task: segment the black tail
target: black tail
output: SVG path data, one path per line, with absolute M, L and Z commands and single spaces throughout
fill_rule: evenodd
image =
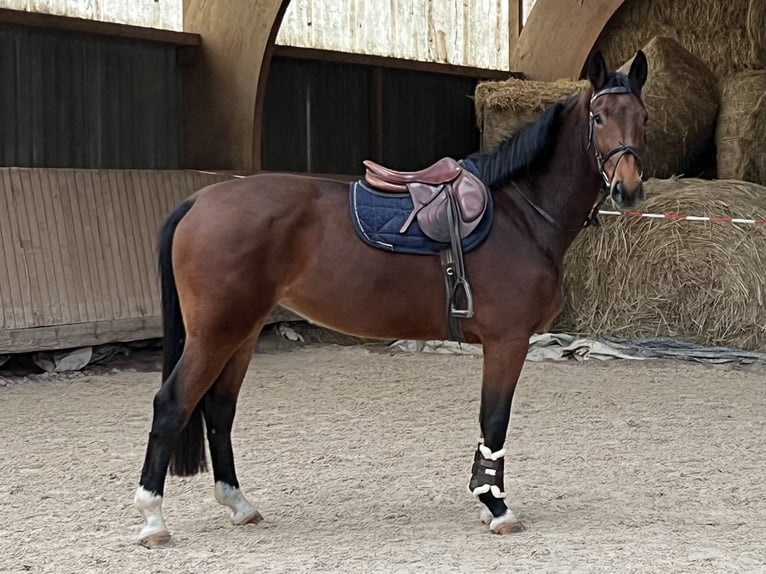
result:
M 172 250 L 175 231 L 180 221 L 192 207 L 194 201 L 187 201 L 178 206 L 164 221 L 159 232 L 159 270 L 161 285 L 161 295 L 163 326 L 163 359 L 162 378 L 164 382 L 171 376 L 183 353 L 185 338 L 185 332 L 172 265 Z M 170 473 L 179 476 L 189 476 L 207 470 L 204 439 L 203 412 L 201 402 L 195 409 L 186 425 L 178 437 L 170 464 Z

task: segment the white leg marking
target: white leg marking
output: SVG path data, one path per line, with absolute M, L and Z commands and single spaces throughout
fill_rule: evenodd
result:
M 134 497 L 134 504 L 139 511 L 143 516 L 145 521 L 139 536 L 139 542 L 144 543 L 161 543 L 169 541 L 170 535 L 164 520 L 162 513 L 162 496 L 154 494 L 139 485 Z
M 241 525 L 249 523 L 257 523 L 261 521 L 262 517 L 256 507 L 249 502 L 244 496 L 239 489 L 221 481 L 215 482 L 215 498 L 219 503 L 228 507 L 231 509 L 231 522 L 236 525 Z
M 507 532 L 515 532 L 523 529 L 523 528 L 519 519 L 510 508 L 502 516 L 492 518 L 489 524 L 490 529 L 493 533 L 500 534 Z
M 480 519 L 483 524 L 489 525 L 494 517 L 491 511 L 485 506 L 480 510 Z

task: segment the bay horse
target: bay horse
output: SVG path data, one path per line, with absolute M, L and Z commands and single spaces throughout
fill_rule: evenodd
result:
M 261 514 L 242 492 L 235 470 L 231 433 L 238 395 L 258 337 L 271 310 L 278 304 L 317 324 L 348 334 L 370 338 L 427 340 L 447 338 L 446 300 L 439 257 L 387 253 L 364 244 L 356 235 L 349 216 L 349 183 L 292 174 L 262 174 L 219 183 L 198 191 L 169 215 L 160 229 L 159 246 L 164 343 L 163 382 L 153 401 L 153 419 L 135 504 L 145 520 L 138 539 L 145 546 L 165 545 L 171 537 L 161 512 L 166 474 L 191 475 L 206 469 L 204 438 L 206 428 L 217 501 L 229 508 L 235 525 L 260 522 Z M 526 356 L 530 336 L 549 325 L 561 308 L 560 279 L 564 254 L 599 201 L 608 195 L 615 206 L 627 210 L 643 197 L 640 153 L 644 145 L 647 114 L 640 96 L 649 69 L 643 52 L 638 52 L 627 75 L 609 70 L 598 51 L 587 64 L 588 88 L 545 110 L 539 119 L 500 144 L 495 150 L 468 156 L 493 196 L 492 228 L 487 238 L 464 259 L 473 287 L 474 315 L 460 320 L 466 341 L 483 344 L 483 369 L 479 423 L 482 437 L 476 450 L 469 488 L 485 506 L 481 517 L 492 533 L 503 534 L 522 529 L 520 520 L 506 504 L 503 480 L 505 443 L 513 395 Z

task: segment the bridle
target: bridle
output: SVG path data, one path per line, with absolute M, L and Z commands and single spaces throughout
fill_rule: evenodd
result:
M 593 147 L 599 170 L 603 183 L 600 192 L 599 198 L 586 218 L 582 227 L 599 226 L 598 214 L 601 206 L 609 195 L 612 185 L 612 180 L 605 171 L 605 164 L 612 157 L 619 154 L 613 173 L 615 173 L 620 160 L 627 154 L 633 155 L 638 165 L 640 177 L 643 177 L 643 169 L 639 150 L 634 147 L 620 143 L 605 154 L 601 152 L 595 137 L 595 118 L 591 106 L 596 99 L 603 96 L 613 94 L 633 94 L 632 90 L 625 86 L 617 86 L 599 90 L 591 98 L 589 104 L 589 129 L 586 149 Z M 524 200 L 542 217 L 550 224 L 562 230 L 572 233 L 578 232 L 581 228 L 571 229 L 562 225 L 543 209 L 527 197 L 513 180 L 513 185 Z
M 609 195 L 613 184 L 612 179 L 622 158 L 627 154 L 633 155 L 639 168 L 639 177 L 643 178 L 643 168 L 639 150 L 634 147 L 622 143 L 609 150 L 605 155 L 601 151 L 595 138 L 595 116 L 591 107 L 594 101 L 600 97 L 612 94 L 633 94 L 632 90 L 625 86 L 617 86 L 603 89 L 593 94 L 589 104 L 589 122 L 588 139 L 586 148 L 593 147 L 599 171 L 603 181 L 599 199 L 594 206 L 586 219 L 584 226 L 587 227 L 591 225 L 597 226 L 599 222 L 597 217 L 600 207 Z M 606 173 L 605 165 L 608 160 L 619 153 L 619 156 L 611 177 Z

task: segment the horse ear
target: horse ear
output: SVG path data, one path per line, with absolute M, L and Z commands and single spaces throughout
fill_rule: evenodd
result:
M 629 77 L 632 83 L 637 86 L 640 91 L 644 85 L 647 78 L 648 70 L 648 64 L 647 59 L 643 51 L 639 49 L 631 65 L 629 72 Z
M 595 91 L 601 90 L 607 81 L 607 70 L 605 61 L 600 50 L 594 53 L 589 60 L 587 76 Z

